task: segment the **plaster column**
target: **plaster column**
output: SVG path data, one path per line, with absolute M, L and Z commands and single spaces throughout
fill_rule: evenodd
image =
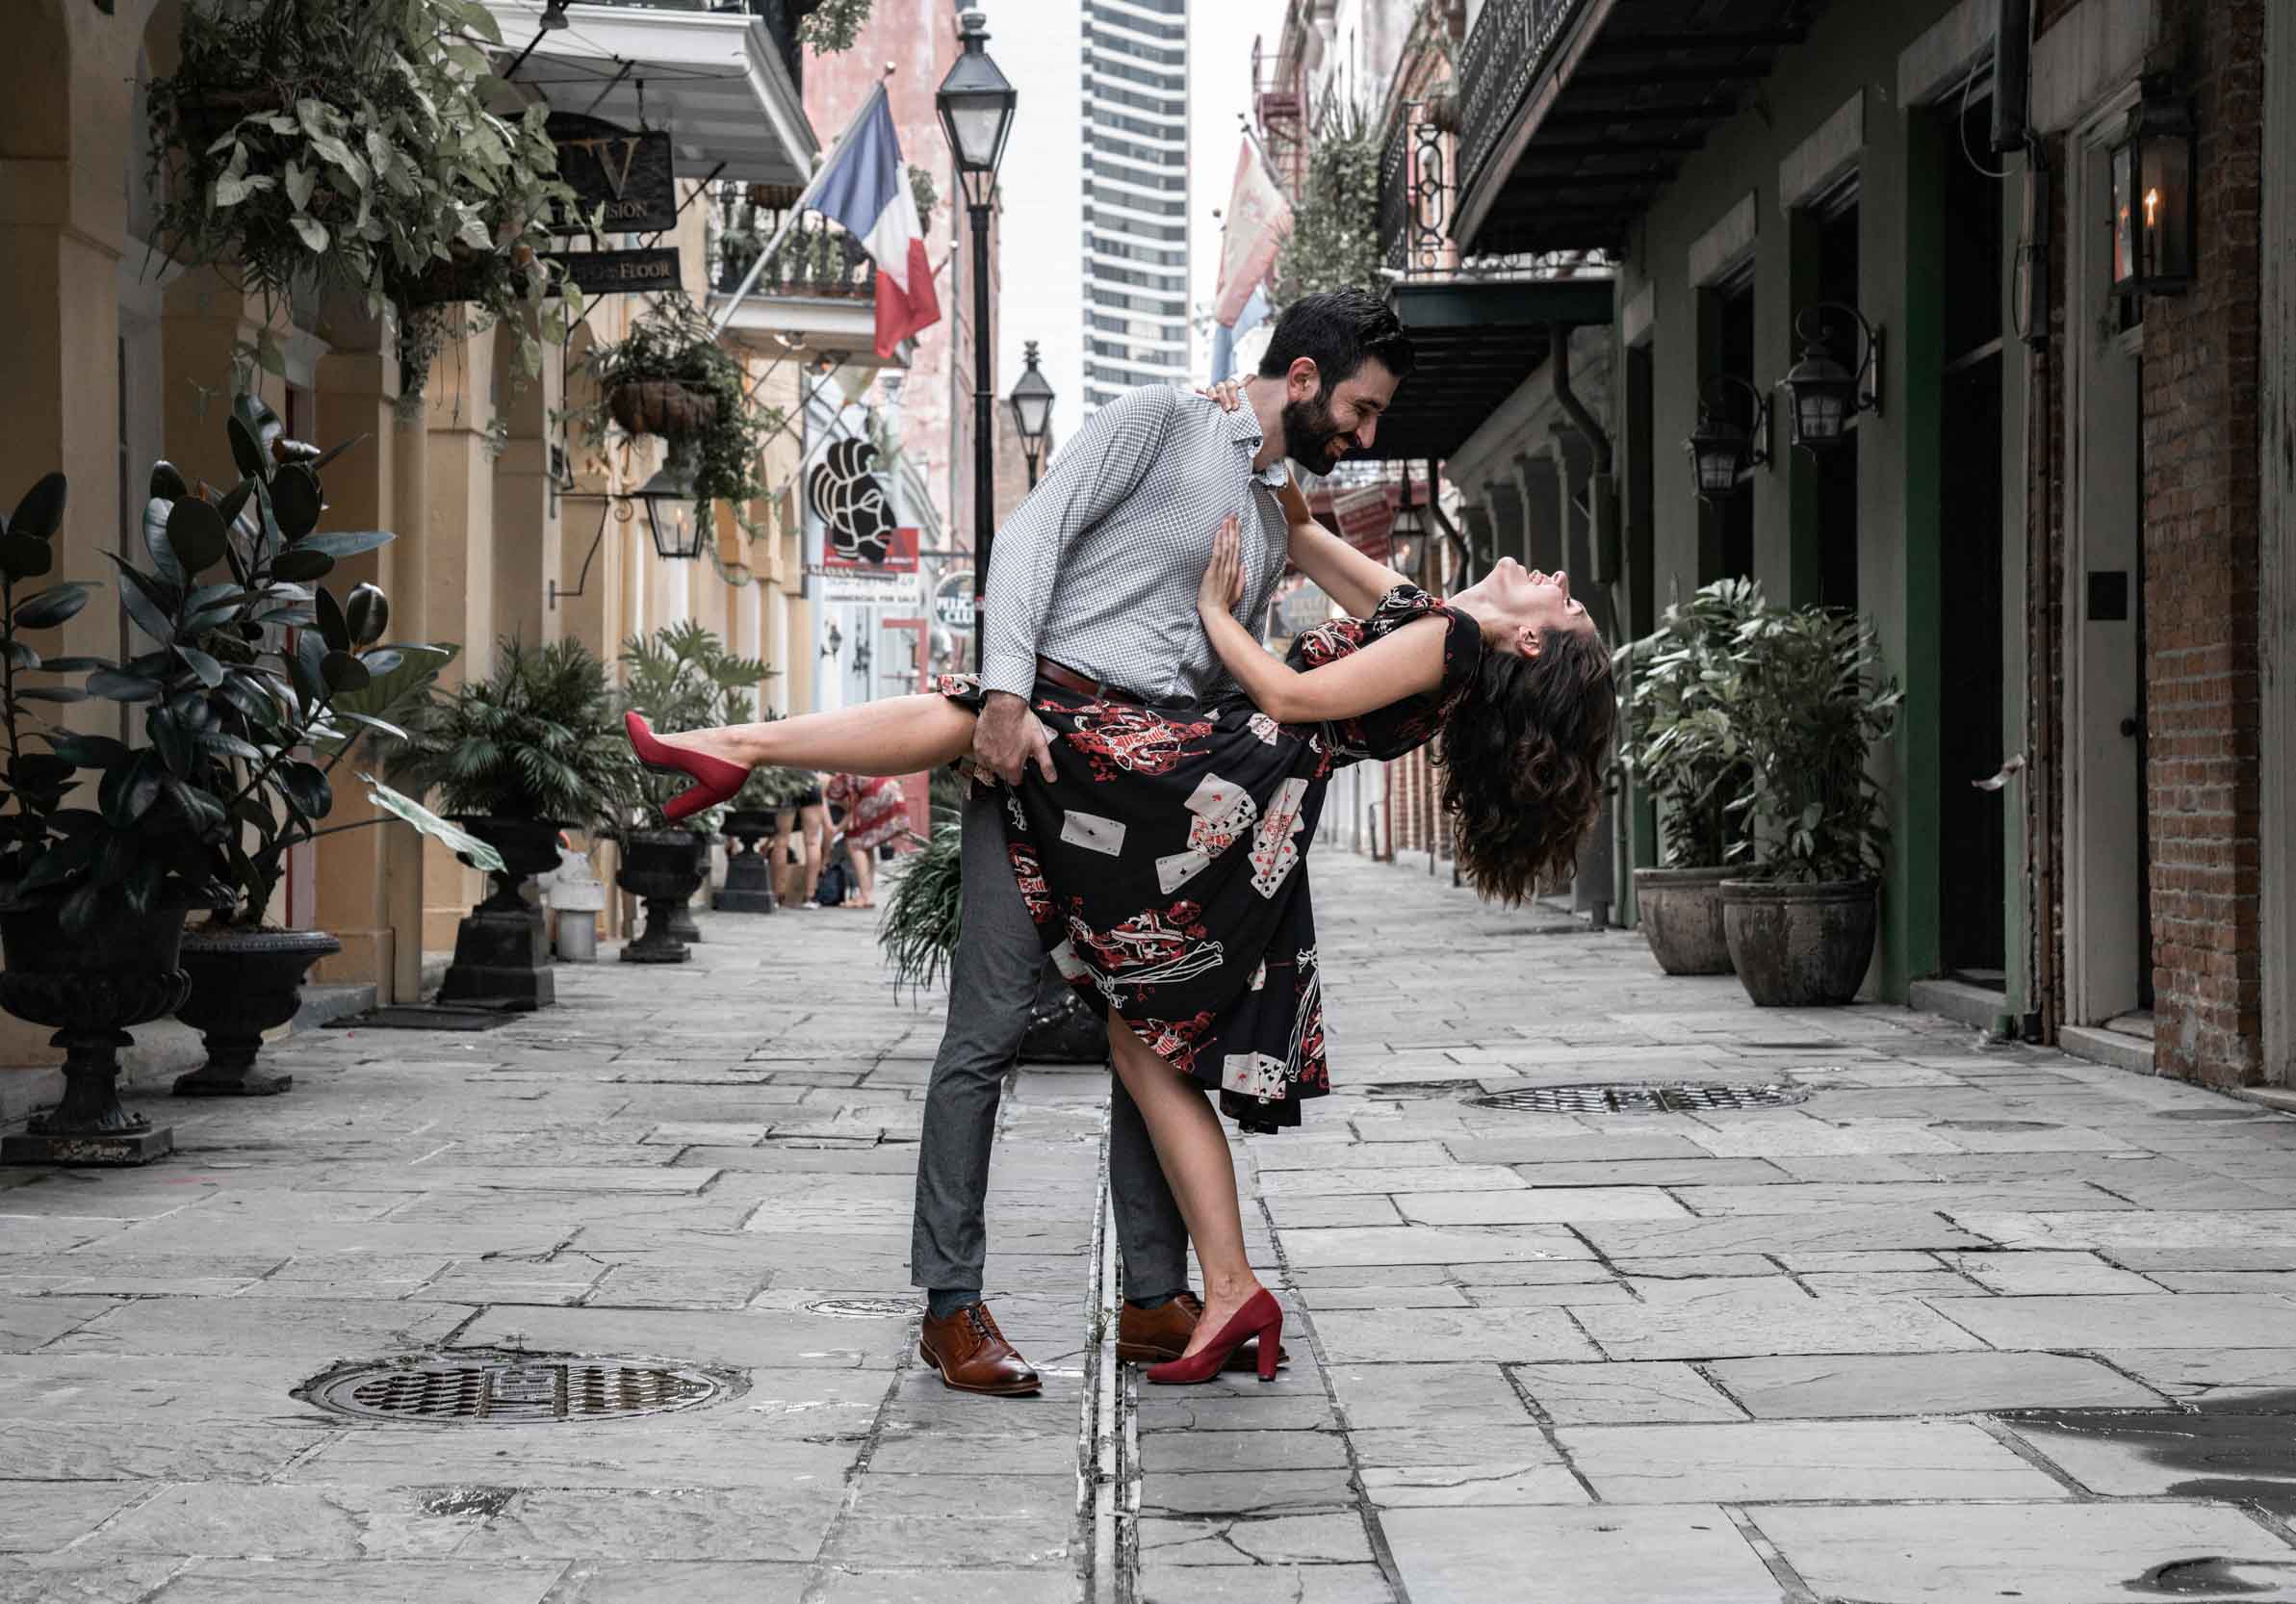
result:
M 1501 557 L 1510 556 L 1521 561 L 1525 551 L 1524 500 L 1519 480 L 1509 478 L 1490 479 L 1485 488 L 1485 503 L 1490 530 L 1488 556 L 1492 565 Z
M 1558 539 L 1555 564 L 1571 575 L 1580 590 L 1591 597 L 1591 532 L 1586 511 L 1593 464 L 1592 449 L 1575 429 L 1558 433 L 1551 448 L 1557 497 Z
M 362 305 L 328 309 L 320 329 L 332 350 L 316 364 L 314 442 L 323 447 L 364 436 L 327 467 L 324 478 L 328 529 L 405 530 L 399 513 L 397 451 L 404 439 L 394 418 L 400 386 L 394 317 L 370 318 Z M 381 818 L 387 821 L 314 841 L 314 924 L 340 939 L 344 951 L 317 965 L 313 978 L 329 983 L 373 983 L 380 1002 L 400 999 L 389 880 L 395 837 L 418 845 L 419 838 L 368 802 L 358 773 L 377 773 L 389 753 L 367 737 L 334 772 L 335 805 L 325 823 L 331 827 Z M 342 602 L 361 582 L 376 583 L 393 602 L 394 615 L 387 640 L 418 639 L 396 610 L 407 588 L 402 558 L 418 542 L 402 532 L 400 540 L 374 552 L 340 560 L 322 582 Z M 410 924 L 403 937 L 420 948 L 420 928 Z
M 561 614 L 547 605 L 547 583 L 558 577 L 563 540 L 562 502 L 551 478 L 552 412 L 562 403 L 562 384 L 555 350 L 545 350 L 540 373 L 529 376 L 520 368 L 514 332 L 505 324 L 496 328 L 494 358 L 499 378 L 500 413 L 508 432 L 495 464 L 494 633 L 538 646 L 557 639 Z
M 1551 446 L 1535 454 L 1519 455 L 1513 460 L 1523 512 L 1524 539 L 1513 555 L 1528 567 L 1549 570 L 1564 566 L 1564 542 L 1563 487 Z

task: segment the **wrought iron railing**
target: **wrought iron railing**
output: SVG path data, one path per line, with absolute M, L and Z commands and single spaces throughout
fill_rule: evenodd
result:
M 815 9 L 802 0 L 583 0 L 583 3 L 611 5 L 640 9 L 745 13 L 762 20 L 793 86 L 802 89 L 803 50 L 796 36 L 796 23 L 803 14 Z
M 863 299 L 874 298 L 877 267 L 859 243 L 837 224 L 808 213 L 781 237 L 752 289 L 757 294 Z M 793 194 L 768 192 L 761 205 L 755 187 L 721 182 L 717 186 L 709 245 L 712 285 L 727 293 L 738 288 L 762 248 L 777 236 Z
M 1587 4 L 1587 0 L 1485 0 L 1461 54 L 1461 137 L 1458 154 L 1459 188 L 1472 189 L 1483 179 L 1483 170 L 1562 35 Z
M 1388 131 L 1381 156 L 1378 220 L 1384 263 L 1390 272 L 1409 279 L 1456 271 L 1459 259 L 1447 232 L 1455 196 L 1452 173 L 1456 142 L 1453 135 L 1445 130 L 1428 102 L 1409 102 L 1400 108 Z

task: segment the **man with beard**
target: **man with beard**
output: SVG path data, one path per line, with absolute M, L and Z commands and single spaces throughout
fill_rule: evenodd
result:
M 1215 531 L 1232 514 L 1244 524 L 1244 598 L 1235 615 L 1258 635 L 1286 561 L 1285 458 L 1320 476 L 1349 452 L 1366 449 L 1414 359 L 1411 345 L 1392 312 L 1369 293 L 1351 290 L 1303 297 L 1282 313 L 1238 411 L 1160 385 L 1127 392 L 1096 412 L 995 537 L 987 583 L 982 710 L 972 755 L 978 769 L 1016 786 L 1032 762 L 1047 779 L 1054 771 L 1045 731 L 1028 705 L 1039 682 L 1115 704 L 1204 705 L 1235 691 L 1195 611 Z M 985 1197 L 1001 1081 L 1024 1036 L 1045 954 L 1005 850 L 1003 801 L 993 786 L 970 786 L 963 814 L 963 936 L 952 960 L 948 1022 L 928 1087 L 916 1192 L 912 1281 L 929 1291 L 920 1351 L 951 1388 L 999 1395 L 1035 1393 L 1039 1376 L 1002 1336 L 983 1301 Z M 1188 1290 L 1186 1229 L 1133 1100 L 1112 1076 L 1111 1187 L 1127 1295 L 1117 1338 L 1121 1360 L 1151 1363 L 1182 1356 L 1201 1307 Z M 1072 814 L 1073 829 L 1118 831 L 1104 850 L 1120 850 L 1122 825 Z

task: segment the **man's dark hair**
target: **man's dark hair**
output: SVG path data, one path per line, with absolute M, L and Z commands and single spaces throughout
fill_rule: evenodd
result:
M 1293 302 L 1280 316 L 1257 369 L 1260 376 L 1282 376 L 1302 355 L 1314 360 L 1326 394 L 1356 374 L 1367 358 L 1376 358 L 1400 381 L 1409 375 L 1416 362 L 1412 344 L 1394 313 L 1380 299 L 1358 288 L 1307 295 Z

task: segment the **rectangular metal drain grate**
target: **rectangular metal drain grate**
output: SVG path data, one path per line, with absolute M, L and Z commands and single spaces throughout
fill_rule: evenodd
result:
M 1511 1089 L 1466 1100 L 1473 1106 L 1518 1111 L 1572 1114 L 1686 1112 L 1787 1106 L 1807 1100 L 1808 1091 L 1788 1085 L 1676 1084 L 1669 1085 L 1603 1083 Z

